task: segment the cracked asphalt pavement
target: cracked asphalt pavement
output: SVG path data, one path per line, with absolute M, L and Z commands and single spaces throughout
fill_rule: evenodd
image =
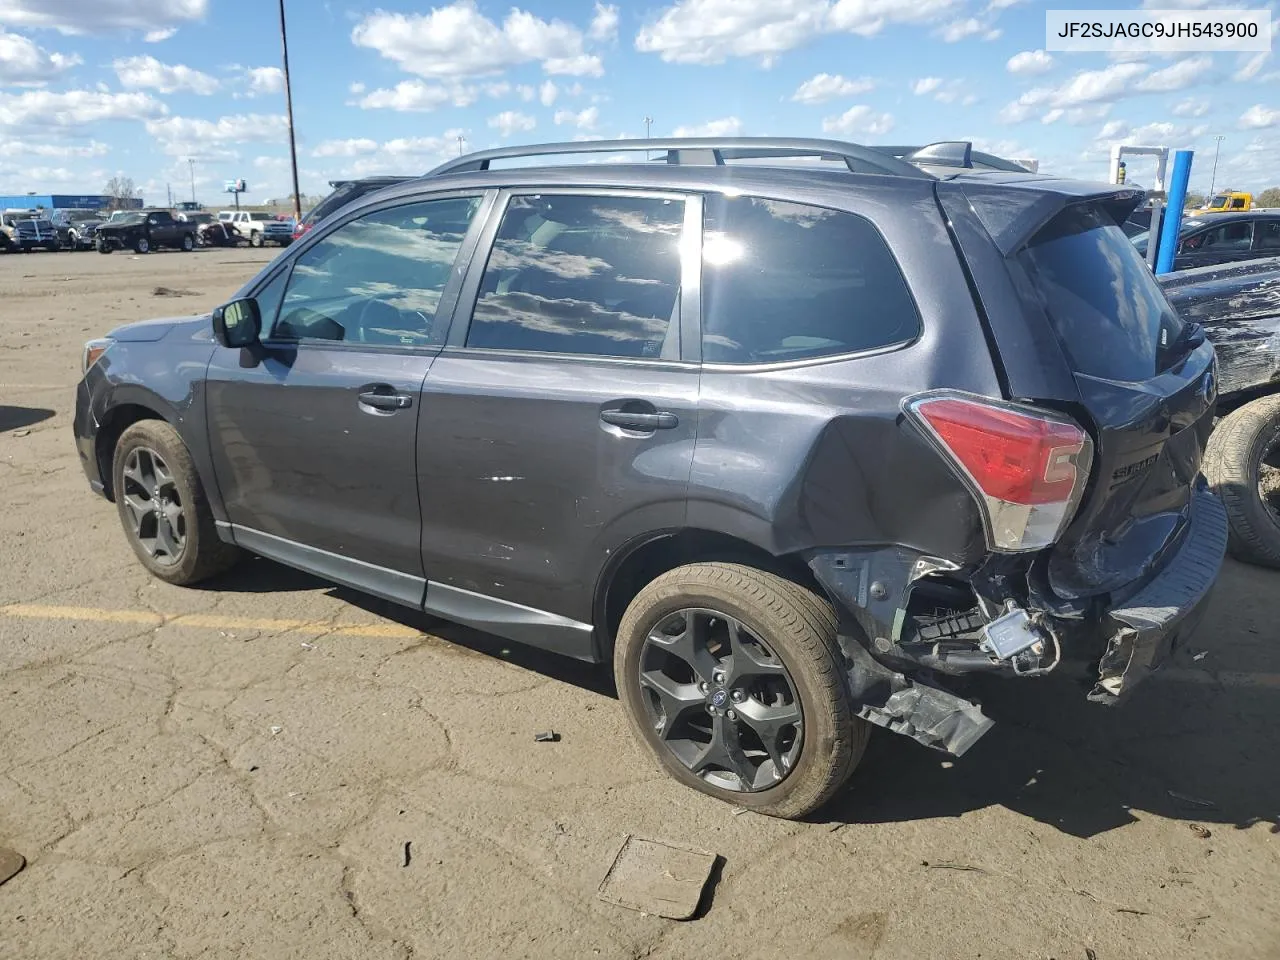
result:
M 26 856 L 29 866 L 0 887 L 0 957 L 26 959 L 672 957 L 732 955 L 736 960 L 902 958 L 1249 958 L 1280 957 L 1280 637 L 1280 574 L 1228 562 L 1205 622 L 1177 662 L 1114 712 L 1087 704 L 1081 692 L 1051 679 L 998 684 L 984 693 L 997 727 L 964 758 L 953 761 L 879 729 L 846 790 L 812 823 L 787 823 L 749 814 L 681 788 L 657 771 L 630 739 L 606 670 L 566 661 L 402 610 L 258 559 L 200 589 L 173 588 L 148 578 L 127 548 L 113 506 L 88 491 L 70 437 L 81 343 L 124 321 L 210 309 L 274 254 L 271 250 L 130 255 L 63 254 L 0 257 L 0 844 Z M 626 833 L 713 850 L 724 859 L 697 919 L 682 923 L 639 914 L 599 901 L 596 889 Z M 549 728 L 561 741 L 534 743 Z

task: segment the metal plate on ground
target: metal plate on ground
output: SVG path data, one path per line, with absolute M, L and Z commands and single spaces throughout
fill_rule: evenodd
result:
M 17 874 L 25 867 L 26 861 L 21 855 L 7 848 L 0 847 L 0 884 L 3 884 Z
M 717 858 L 715 854 L 662 842 L 627 835 L 599 887 L 598 896 L 602 900 L 645 913 L 686 921 L 694 916 Z

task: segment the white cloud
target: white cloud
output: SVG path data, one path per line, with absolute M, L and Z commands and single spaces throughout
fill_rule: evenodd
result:
M 536 126 L 536 119 L 532 116 L 515 111 L 507 110 L 489 118 L 487 122 L 489 127 L 497 129 L 503 138 L 509 138 L 515 133 L 532 131 Z
M 527 85 L 519 85 L 515 88 L 516 92 L 524 102 L 530 102 L 538 95 L 538 91 L 534 87 Z
M 890 113 L 878 113 L 867 105 L 855 105 L 840 115 L 823 119 L 822 128 L 824 132 L 849 136 L 860 134 L 878 136 L 889 132 L 894 127 L 894 119 Z
M 588 35 L 593 41 L 604 42 L 615 40 L 617 34 L 619 17 L 617 5 L 607 5 L 596 2 L 595 7 L 595 13 L 588 29 Z
M 1011 73 L 1017 75 L 1035 75 L 1044 73 L 1051 69 L 1054 63 L 1054 58 L 1044 50 L 1038 49 L 1020 52 L 1007 60 L 1006 69 Z
M 673 132 L 673 137 L 735 137 L 742 134 L 742 121 L 734 115 L 724 118 L 713 120 L 702 124 L 677 126 Z
M 54 93 L 42 90 L 34 90 L 16 94 L 0 94 L 0 127 L 51 127 L 69 129 L 100 121 L 111 120 L 139 120 L 157 117 L 168 113 L 165 105 L 148 94 L 138 92 L 113 94 L 86 90 L 73 90 Z
M 587 131 L 595 127 L 599 118 L 598 107 L 592 106 L 586 108 L 579 112 L 564 110 L 557 111 L 554 115 L 554 121 L 556 125 L 568 124 Z
M 211 95 L 219 89 L 219 81 L 214 77 L 182 64 L 172 65 L 166 64 L 150 56 L 136 56 L 112 60 L 112 65 L 122 86 L 128 89 L 153 89 L 165 94 L 186 91 L 201 95 Z
M 983 39 L 988 41 L 998 39 L 1003 32 L 976 18 L 972 17 L 953 21 L 945 25 L 937 31 L 939 36 L 947 43 L 956 43 L 971 37 L 980 35 Z
M 1173 107 L 1171 112 L 1176 116 L 1193 118 L 1205 116 L 1209 111 L 1211 106 L 1208 100 L 1193 97 L 1182 100 Z
M 323 141 L 312 150 L 311 156 L 319 158 L 340 157 L 352 157 L 370 154 L 376 152 L 379 148 L 377 141 L 365 138 L 353 138 L 351 139 L 331 140 Z
M 944 82 L 942 78 L 936 77 L 925 77 L 914 81 L 911 85 L 911 89 L 914 95 L 921 96 L 929 94 L 940 88 Z
M 144 41 L 148 43 L 160 43 L 174 36 L 177 32 L 177 28 L 162 28 L 147 32 L 144 36 Z
M 80 182 L 83 174 L 71 170 L 65 167 L 32 166 L 24 166 L 20 168 L 6 168 L 2 160 L 0 162 L 0 187 L 6 192 L 20 193 L 30 189 L 32 184 L 58 185 Z
M 411 73 L 427 77 L 466 77 L 495 73 L 523 63 L 540 62 L 546 73 L 599 76 L 604 72 L 599 58 L 584 52 L 584 36 L 578 28 L 562 20 L 547 21 L 514 7 L 500 26 L 483 15 L 472 0 L 459 0 L 447 6 L 433 9 L 427 14 L 399 14 L 379 10 L 365 17 L 352 31 L 352 41 L 358 46 L 373 49 Z
M 284 115 L 264 114 L 242 114 L 225 116 L 212 120 L 200 118 L 172 117 L 146 122 L 146 130 L 160 142 L 165 152 L 171 155 L 185 155 L 194 152 L 208 154 L 227 144 L 254 142 L 283 142 L 287 132 L 287 124 Z
M 48 52 L 27 37 L 0 30 L 0 84 L 40 86 L 64 73 L 72 67 L 83 63 L 79 56 Z
M 284 89 L 284 77 L 282 68 L 272 66 L 247 68 L 244 72 L 244 76 L 247 86 L 247 96 L 252 97 L 282 93 Z
M 1169 66 L 1155 71 L 1135 84 L 1136 89 L 1147 92 L 1169 92 L 1183 89 L 1197 82 L 1208 71 L 1212 68 L 1212 58 L 1208 56 L 1196 56 L 1180 60 Z
M 1239 126 L 1243 129 L 1257 129 L 1270 127 L 1280 124 L 1280 109 L 1267 108 L 1261 105 L 1254 105 L 1247 109 L 1241 116 L 1239 120 Z
M 938 77 L 926 77 L 915 80 L 909 85 L 913 94 L 917 96 L 932 96 L 934 100 L 946 104 L 959 102 L 966 107 L 978 101 L 978 97 L 971 93 L 963 93 L 967 85 L 963 79 L 944 80 Z
M 91 34 L 123 29 L 146 31 L 152 38 L 172 28 L 203 19 L 208 12 L 209 0 L 3 0 L 0 4 L 0 22 L 27 27 L 53 28 L 64 34 Z
M 1232 80 L 1238 82 L 1246 82 L 1255 78 L 1260 72 L 1270 57 L 1270 52 L 1260 52 L 1242 57 L 1243 62 L 1232 75 Z
M 96 141 L 91 141 L 87 144 L 47 143 L 13 140 L 7 140 L 4 145 L 4 156 L 30 156 L 56 158 L 64 158 L 68 157 L 87 158 L 104 156 L 110 152 L 107 145 Z
M 1039 108 L 1069 108 L 1085 104 L 1116 101 L 1130 91 L 1130 82 L 1146 70 L 1145 65 L 1138 63 L 1115 63 L 1099 70 L 1081 71 L 1059 86 L 1032 88 L 1001 110 L 999 117 L 1002 122 L 1015 123 L 1024 121 L 1039 112 Z
M 559 91 L 557 85 L 552 81 L 548 79 L 540 86 L 538 93 L 540 102 L 543 106 L 548 107 L 552 106 L 556 101 Z
M 1111 120 L 1106 123 L 1099 132 L 1096 139 L 1101 140 L 1112 140 L 1125 138 L 1128 134 L 1131 128 L 1127 122 L 1120 120 Z
M 394 88 L 373 90 L 357 101 L 357 105 L 366 109 L 388 109 L 405 112 L 410 111 L 431 111 L 450 103 L 460 107 L 468 106 L 476 100 L 476 88 L 457 85 L 447 87 L 437 84 L 429 84 L 419 80 L 409 80 L 398 83 Z
M 325 178 L 340 177 L 361 177 L 382 174 L 419 174 L 448 158 L 458 156 L 457 137 L 467 132 L 459 129 L 451 129 L 438 136 L 399 138 L 375 145 L 375 150 L 352 157 L 347 164 L 327 169 Z
M 840 75 L 820 73 L 800 84 L 790 100 L 808 104 L 818 104 L 837 97 L 852 96 L 867 92 L 875 87 L 875 81 L 867 76 L 852 81 Z
M 353 82 L 348 86 L 349 93 L 356 96 L 363 95 L 367 89 L 366 85 L 362 82 Z
M 750 57 L 771 61 L 776 55 L 799 46 L 826 32 L 846 32 L 870 37 L 892 24 L 918 24 L 938 21 L 961 6 L 962 0 L 918 0 L 910 5 L 896 0 L 679 0 L 640 30 L 634 44 L 639 51 L 658 54 L 664 61 L 700 64 L 719 64 L 732 57 Z

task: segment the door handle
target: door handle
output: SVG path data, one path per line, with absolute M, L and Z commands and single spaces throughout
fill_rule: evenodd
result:
M 412 407 L 413 398 L 408 395 L 396 393 L 389 393 L 374 391 L 366 391 L 359 394 L 358 398 L 361 404 L 380 410 L 391 411 Z
M 601 411 L 600 418 L 603 422 L 625 429 L 636 431 L 652 431 L 662 429 L 672 429 L 678 426 L 679 420 L 675 414 L 668 412 L 636 412 L 614 409 Z

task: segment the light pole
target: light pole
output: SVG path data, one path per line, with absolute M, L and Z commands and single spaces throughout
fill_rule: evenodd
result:
M 654 121 L 652 117 L 646 115 L 643 119 L 646 131 L 646 140 L 650 139 L 650 134 L 651 126 Z M 646 160 L 651 159 L 649 151 L 646 149 Z
M 460 134 L 456 137 L 458 145 L 458 155 L 461 157 L 463 154 L 463 146 L 466 140 L 465 136 Z
M 190 173 L 192 198 L 192 203 L 195 205 L 196 201 L 195 174 L 194 175 L 195 158 L 188 157 L 188 161 Z
M 279 11 L 283 58 L 283 74 L 286 96 L 291 167 L 292 175 L 295 223 L 301 220 L 301 208 L 292 102 L 284 0 L 279 0 Z
M 1216 182 L 1216 171 L 1218 163 L 1220 146 L 1221 142 L 1225 139 L 1225 135 L 1215 135 L 1215 154 L 1211 177 L 1211 182 L 1209 192 L 1209 199 L 1211 202 Z

